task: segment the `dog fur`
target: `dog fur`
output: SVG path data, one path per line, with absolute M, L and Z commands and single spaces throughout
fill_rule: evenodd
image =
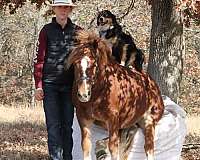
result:
M 137 48 L 131 35 L 124 32 L 123 32 L 122 28 L 117 21 L 116 16 L 109 11 L 108 10 L 104 10 L 100 12 L 99 11 L 97 18 L 97 24 L 100 37 L 105 39 L 112 50 L 112 54 L 116 60 L 117 61 L 122 65 L 127 67 L 134 68 L 138 71 L 140 72 L 142 71 L 142 67 L 144 60 L 144 55 L 142 51 L 141 50 Z

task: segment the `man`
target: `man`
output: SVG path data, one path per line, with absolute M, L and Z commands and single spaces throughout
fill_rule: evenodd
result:
M 44 25 L 40 32 L 39 37 L 38 45 L 37 56 L 36 60 L 34 64 L 34 72 L 35 84 L 36 88 L 35 95 L 36 100 L 40 101 L 43 100 L 44 111 L 45 113 L 47 130 L 48 134 L 48 147 L 49 151 L 50 159 L 55 160 L 72 160 L 72 149 L 73 145 L 72 132 L 72 128 L 74 112 L 74 108 L 72 104 L 71 96 L 73 77 L 73 67 L 66 71 L 64 69 L 64 60 L 70 53 L 73 47 L 75 40 L 75 34 L 80 28 L 72 22 L 68 16 L 69 16 L 73 9 L 76 5 L 70 0 L 54 0 L 53 4 L 51 4 L 55 17 L 53 18 L 51 23 Z

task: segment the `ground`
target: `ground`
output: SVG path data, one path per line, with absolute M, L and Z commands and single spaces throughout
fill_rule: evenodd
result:
M 199 144 L 200 140 L 200 136 L 198 135 L 187 135 L 186 139 L 185 144 L 192 144 L 190 145 L 184 146 L 182 153 L 183 160 L 200 160 L 200 142 Z M 194 144 L 196 145 L 191 145 Z
M 41 107 L 33 108 L 27 108 L 1 107 L 0 114 L 0 160 L 47 160 L 47 140 L 46 129 L 44 123 L 44 118 L 43 112 Z M 200 146 L 198 145 L 194 146 L 190 145 L 191 146 L 184 146 L 183 150 L 182 155 L 183 160 L 200 160 Z M 196 135 L 192 135 L 188 134 L 186 138 L 185 144 L 196 143 L 200 143 L 200 136 Z

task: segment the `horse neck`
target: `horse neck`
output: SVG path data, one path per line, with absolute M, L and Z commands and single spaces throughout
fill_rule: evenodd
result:
M 119 69 L 116 69 L 120 66 L 118 66 L 116 61 L 111 57 L 110 58 L 107 54 L 107 56 L 104 60 L 103 58 L 98 59 L 98 64 L 99 68 L 98 79 L 105 80 L 109 78 L 108 74 L 106 77 L 106 73 L 110 70 L 114 70 L 116 71 Z
M 101 65 L 100 63 L 99 67 L 100 65 L 99 70 L 97 75 L 97 79 L 101 82 L 101 79 L 102 81 L 105 77 L 106 69 L 106 65 Z

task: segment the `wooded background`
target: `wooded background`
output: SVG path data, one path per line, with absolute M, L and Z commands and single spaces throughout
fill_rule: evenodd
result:
M 104 9 L 110 10 L 117 16 L 119 21 L 125 30 L 130 33 L 134 38 L 136 45 L 143 50 L 146 56 L 146 67 L 148 72 L 158 83 L 163 94 L 168 96 L 190 111 L 195 113 L 200 103 L 200 46 L 200 31 L 199 27 L 200 21 L 200 2 L 193 0 L 168 0 L 164 1 L 158 0 L 147 1 L 143 0 L 111 0 L 107 1 L 89 0 L 81 0 L 76 2 L 78 6 L 74 10 L 71 17 L 74 22 L 86 29 L 90 28 L 95 30 L 96 26 L 96 16 L 98 12 Z M 35 55 L 35 45 L 37 41 L 39 31 L 44 24 L 51 21 L 50 8 L 47 4 L 52 1 L 36 0 L 0 0 L 0 59 L 0 97 L 2 105 L 23 105 L 34 106 L 35 102 L 33 96 L 34 92 L 33 69 L 33 59 Z
M 78 6 L 75 8 L 71 17 L 74 22 L 86 29 L 88 28 L 95 29 L 97 12 L 103 9 L 111 10 L 118 18 L 118 20 L 126 31 L 130 33 L 134 38 L 136 45 L 144 51 L 146 58 L 146 63 L 144 67 L 160 86 L 162 93 L 170 97 L 184 108 L 187 113 L 186 119 L 188 126 L 188 132 L 182 154 L 183 160 L 199 160 L 200 146 L 199 148 L 200 136 L 199 118 L 200 110 L 200 30 L 200 0 L 102 0 L 76 0 Z M 19 160 L 25 159 L 40 160 L 48 160 L 47 147 L 47 137 L 43 110 L 41 105 L 37 105 L 33 95 L 34 94 L 33 67 L 33 60 L 35 56 L 35 48 L 39 31 L 44 24 L 50 22 L 52 17 L 50 9 L 47 4 L 52 0 L 0 0 L 0 100 L 0 159 Z

